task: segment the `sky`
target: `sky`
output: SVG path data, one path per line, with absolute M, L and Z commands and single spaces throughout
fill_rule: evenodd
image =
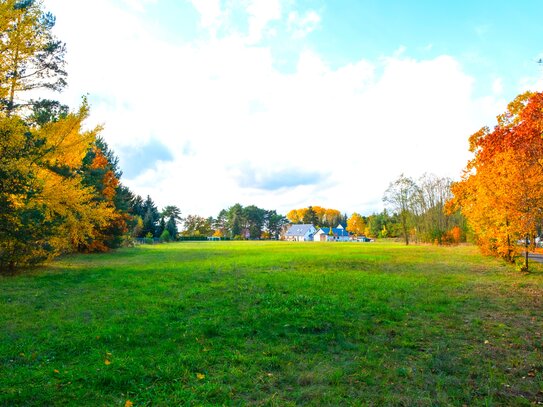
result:
M 216 216 L 220 210 L 238 203 L 286 212 L 292 209 L 314 205 L 367 215 L 383 209 L 382 196 L 388 185 L 402 174 L 417 179 L 426 172 L 458 180 L 470 156 L 467 138 L 482 127 L 495 125 L 495 119 L 515 96 L 527 90 L 543 91 L 543 66 L 536 63 L 543 55 L 541 20 L 543 1 L 472 0 L 468 1 L 390 0 L 44 0 L 45 8 L 56 16 L 55 35 L 67 44 L 68 88 L 56 98 L 76 109 L 85 94 L 92 105 L 87 127 L 103 124 L 102 136 L 119 158 L 123 183 L 140 196 L 150 195 L 159 208 L 175 204 L 186 215 Z

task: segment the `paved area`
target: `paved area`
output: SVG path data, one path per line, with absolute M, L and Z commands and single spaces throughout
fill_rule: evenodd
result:
M 529 260 L 532 260 L 541 263 L 543 263 L 543 254 L 535 253 L 529 253 Z

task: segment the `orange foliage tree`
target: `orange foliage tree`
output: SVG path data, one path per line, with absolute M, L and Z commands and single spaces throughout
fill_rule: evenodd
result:
M 526 93 L 517 97 L 508 107 L 507 111 L 498 117 L 498 124 L 492 131 L 485 127 L 470 137 L 470 150 L 475 156 L 469 161 L 461 181 L 453 185 L 452 190 L 454 197 L 448 204 L 449 211 L 459 208 L 467 219 L 483 251 L 502 257 L 509 261 L 513 261 L 520 251 L 516 242 L 534 235 L 543 218 L 543 93 Z
M 119 175 L 116 168 L 117 160 L 101 137 L 98 137 L 91 148 L 87 153 L 83 161 L 84 186 L 94 188 L 94 202 L 99 203 L 103 207 L 113 211 L 110 215 L 106 225 L 94 225 L 94 235 L 92 239 L 88 239 L 78 245 L 78 250 L 86 252 L 102 252 L 121 246 L 123 234 L 127 232 L 127 222 L 129 218 L 127 211 L 120 207 L 119 203 L 122 202 L 122 197 L 117 196 L 120 189 Z

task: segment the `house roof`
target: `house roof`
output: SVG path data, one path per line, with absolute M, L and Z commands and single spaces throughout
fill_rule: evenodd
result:
M 337 236 L 343 237 L 347 237 L 350 235 L 349 234 L 345 229 L 341 228 L 332 228 L 332 233 Z M 326 227 L 323 227 L 319 229 L 322 230 L 325 235 L 326 233 L 326 235 L 330 234 L 330 228 Z
M 293 224 L 288 230 L 285 235 L 286 237 L 291 236 L 289 237 L 298 236 L 305 236 L 308 231 L 312 228 L 314 229 L 314 226 L 311 224 Z

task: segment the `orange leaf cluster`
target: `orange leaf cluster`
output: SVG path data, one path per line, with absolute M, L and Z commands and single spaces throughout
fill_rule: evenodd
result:
M 460 208 L 467 219 L 483 251 L 498 255 L 512 261 L 517 254 L 516 241 L 534 235 L 543 218 L 543 93 L 527 93 L 517 97 L 508 107 L 507 111 L 498 118 L 498 125 L 491 131 L 485 127 L 470 137 L 470 150 L 474 153 L 474 157 L 468 164 L 461 181 L 452 186 L 454 198 L 449 204 L 449 209 Z
M 321 226 L 326 224 L 331 225 L 335 227 L 339 222 L 341 218 L 341 214 L 340 210 L 324 208 L 319 206 L 311 206 L 312 209 L 316 216 L 316 223 Z M 304 223 L 303 220 L 309 210 L 309 207 L 305 207 L 307 208 L 294 209 L 290 211 L 286 214 L 287 219 L 292 223 Z

